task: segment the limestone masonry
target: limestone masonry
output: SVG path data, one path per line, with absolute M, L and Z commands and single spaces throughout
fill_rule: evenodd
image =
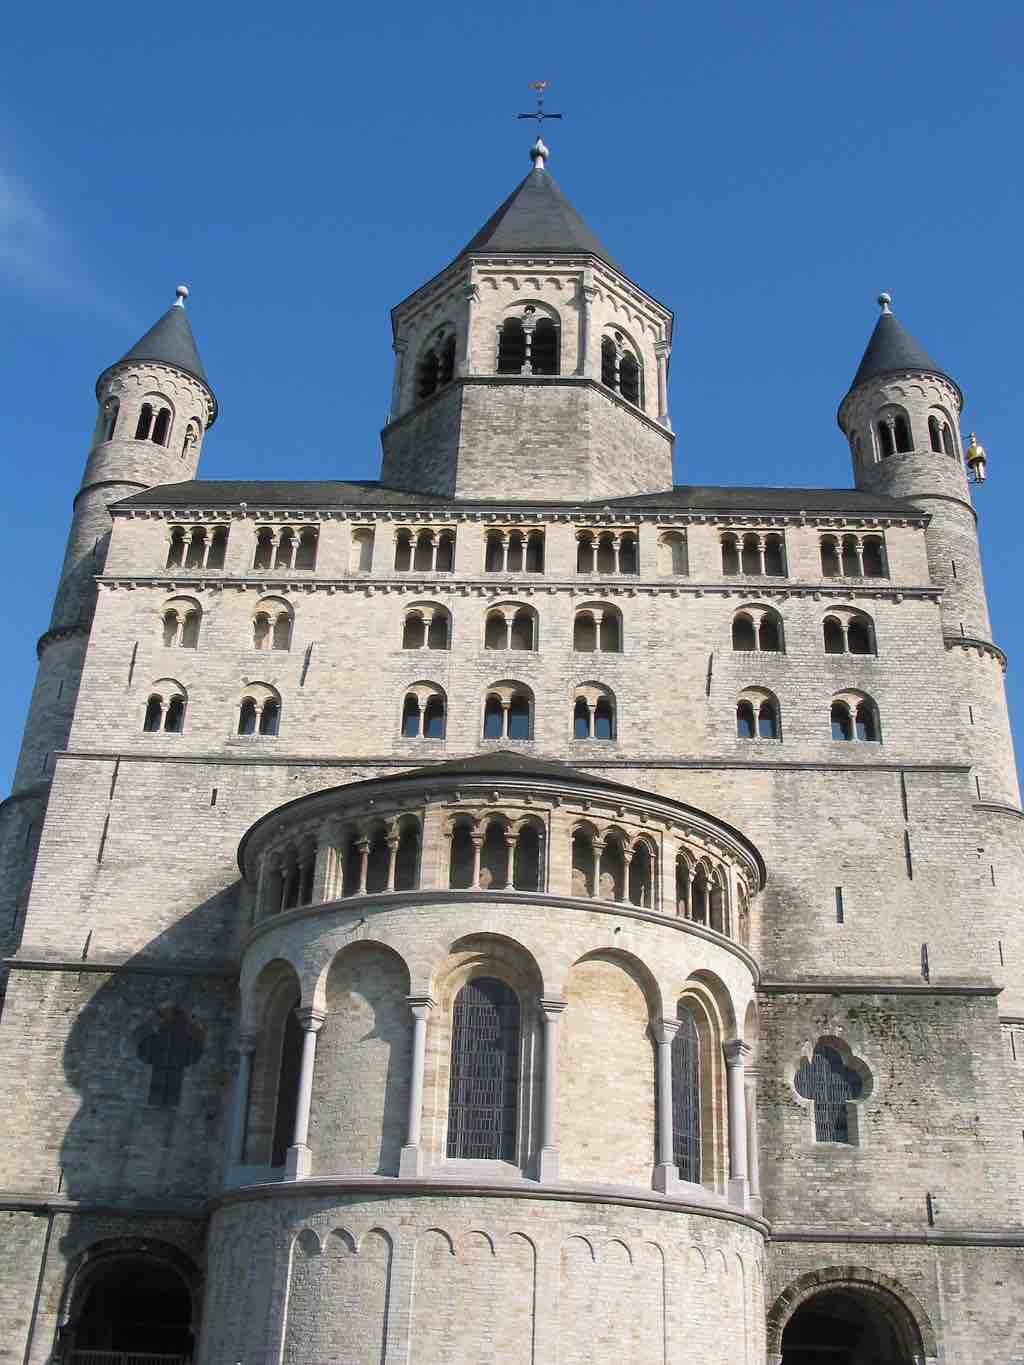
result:
M 960 432 L 961 390 L 896 320 L 888 298 L 837 417 L 854 466 L 849 490 L 673 486 L 668 374 L 673 315 L 618 267 L 550 178 L 539 141 L 532 171 L 450 265 L 393 309 L 395 375 L 379 483 L 199 480 L 199 461 L 218 410 L 180 296 L 143 339 L 97 380 L 98 413 L 11 793 L 2 810 L 3 944 L 0 1360 L 26 1365 L 669 1365 L 1024 1365 L 1024 834 L 999 647 L 991 638 L 970 482 L 984 478 L 984 451 Z

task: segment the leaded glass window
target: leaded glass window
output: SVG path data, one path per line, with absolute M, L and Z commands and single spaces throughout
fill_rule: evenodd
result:
M 848 1067 L 837 1050 L 825 1044 L 817 1044 L 811 1059 L 803 1061 L 796 1074 L 795 1085 L 800 1095 L 814 1102 L 815 1136 L 818 1142 L 850 1143 L 847 1104 L 861 1095 L 863 1086 L 861 1078 L 852 1068 Z
M 679 1027 L 672 1044 L 672 1092 L 673 1159 L 682 1180 L 697 1182 L 701 1181 L 701 1115 L 700 1046 L 696 1020 L 692 1011 L 687 1006 L 679 1006 Z
M 448 1158 L 513 1160 L 515 1151 L 520 1015 L 519 1002 L 514 992 L 501 980 L 483 977 L 466 983 L 455 998 L 453 1016 L 447 1152 Z

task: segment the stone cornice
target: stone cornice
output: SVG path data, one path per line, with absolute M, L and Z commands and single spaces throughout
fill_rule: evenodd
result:
M 1024 818 L 1024 811 L 1014 806 L 1008 804 L 991 802 L 976 802 L 972 807 L 976 810 L 1011 816 L 1013 818 L 1020 819 Z
M 104 575 L 96 578 L 97 585 L 107 590 L 157 588 L 162 592 L 227 590 L 284 593 L 355 593 L 367 596 L 410 593 L 418 596 L 443 594 L 479 597 L 542 596 L 563 593 L 590 598 L 610 598 L 655 595 L 784 600 L 808 597 L 815 601 L 888 600 L 899 603 L 905 599 L 941 602 L 944 589 L 933 585 L 894 585 L 886 580 L 829 580 L 824 584 L 791 582 L 754 577 L 720 582 L 695 582 L 679 579 L 642 579 L 613 575 L 559 578 L 542 576 L 430 574 L 356 575 L 334 578 L 317 578 L 314 570 L 298 570 L 286 577 L 258 572 L 242 575 L 215 574 Z M 977 647 L 981 643 L 952 637 L 954 643 Z
M 432 500 L 402 504 L 387 502 L 330 507 L 247 503 L 244 512 L 238 503 L 197 503 L 186 506 L 154 503 L 143 506 L 110 506 L 110 515 L 115 518 L 168 520 L 175 523 L 242 522 L 264 523 L 279 522 L 351 521 L 360 525 L 379 521 L 432 526 L 447 523 L 496 523 L 513 526 L 517 523 L 566 522 L 581 525 L 643 524 L 672 525 L 719 525 L 728 529 L 762 529 L 792 526 L 819 528 L 828 531 L 910 527 L 924 528 L 931 518 L 928 512 L 872 513 L 809 512 L 796 506 L 791 511 L 730 510 L 726 507 L 712 511 L 673 506 L 622 506 L 607 502 L 580 503 L 567 507 L 564 502 L 504 501 L 499 509 L 492 502 L 448 501 L 431 494 Z M 658 431 L 665 432 L 659 423 L 645 417 Z M 633 405 L 617 400 L 635 414 Z
M 933 1228 L 910 1232 L 901 1232 L 888 1229 L 837 1230 L 833 1227 L 819 1229 L 798 1226 L 772 1225 L 768 1241 L 832 1244 L 916 1245 L 994 1247 L 1024 1247 L 1024 1230 L 1014 1229 L 999 1230 L 957 1229 L 942 1230 Z
M 111 974 L 127 974 L 168 977 L 211 978 L 234 980 L 238 975 L 238 969 L 234 964 L 221 960 L 214 960 L 185 963 L 174 961 L 142 960 L 138 958 L 85 959 L 18 956 L 0 959 L 0 965 L 10 970 Z
M 191 1221 L 205 1221 L 209 1215 L 209 1204 L 205 1201 L 190 1202 L 175 1200 L 163 1200 L 126 1205 L 113 1201 L 87 1198 L 75 1199 L 57 1195 L 45 1195 L 5 1190 L 0 1190 L 0 1210 L 7 1212 L 28 1212 L 34 1215 L 82 1215 L 135 1219 L 183 1219 Z
M 814 978 L 787 980 L 761 979 L 757 986 L 758 993 L 768 995 L 837 995 L 892 994 L 985 997 L 996 997 L 1004 990 L 990 978 L 950 978 L 944 981 L 927 981 L 889 977 L 850 977 L 833 976 L 825 978 Z
M 747 949 L 725 935 L 692 921 L 619 902 L 604 901 L 588 897 L 572 897 L 540 892 L 466 890 L 436 888 L 405 892 L 372 893 L 306 906 L 272 915 L 253 926 L 245 940 L 243 951 L 278 928 L 309 919 L 325 918 L 337 914 L 365 917 L 405 906 L 442 903 L 446 908 L 456 904 L 477 903 L 514 908 L 521 905 L 568 909 L 640 921 L 711 942 L 736 957 L 748 968 L 756 986 L 760 973 L 757 961 Z
M 768 1237 L 770 1227 L 763 1219 L 730 1207 L 723 1202 L 692 1202 L 648 1191 L 631 1191 L 625 1187 L 568 1183 L 543 1184 L 529 1180 L 427 1177 L 404 1178 L 381 1176 L 366 1176 L 335 1179 L 317 1177 L 247 1186 L 224 1192 L 210 1201 L 210 1209 L 238 1202 L 268 1199 L 296 1198 L 315 1199 L 331 1195 L 355 1194 L 364 1198 L 375 1197 L 435 1196 L 441 1198 L 497 1198 L 641 1208 L 650 1210 L 683 1213 L 741 1224 Z
M 406 757 L 343 754 L 327 757 L 296 753 L 259 754 L 249 747 L 241 754 L 218 750 L 195 753 L 157 752 L 149 746 L 152 736 L 146 736 L 146 751 L 122 751 L 102 749 L 79 749 L 56 751 L 55 758 L 78 760 L 233 764 L 259 764 L 307 767 L 402 769 L 407 770 L 426 766 L 434 759 L 431 754 L 410 752 Z M 928 773 L 962 775 L 970 772 L 971 764 L 909 761 L 846 763 L 809 760 L 803 761 L 680 758 L 654 755 L 649 757 L 600 761 L 588 757 L 575 764 L 584 772 L 595 769 L 658 771 L 777 770 L 788 771 Z M 479 749 L 470 749 L 463 753 L 437 754 L 437 762 L 477 756 Z
M 968 650 L 974 650 L 981 656 L 986 654 L 993 658 L 1000 664 L 1004 673 L 1007 667 L 1007 656 L 1000 648 L 993 643 L 979 638 L 954 635 L 943 636 L 946 649 L 961 648 Z

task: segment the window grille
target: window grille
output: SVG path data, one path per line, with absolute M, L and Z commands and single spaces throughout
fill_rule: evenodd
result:
M 478 978 L 463 985 L 454 1002 L 447 1152 L 448 1158 L 514 1160 L 519 1042 L 519 1001 L 508 985 L 494 978 Z
M 862 1094 L 862 1082 L 860 1076 L 845 1064 L 839 1051 L 824 1044 L 818 1044 L 810 1061 L 804 1060 L 797 1072 L 795 1084 L 800 1095 L 814 1102 L 815 1134 L 817 1142 L 850 1143 L 847 1104 Z
M 672 1083 L 673 1159 L 682 1180 L 697 1182 L 701 1181 L 701 1115 L 699 1038 L 695 1019 L 691 1010 L 684 1007 L 679 1011 L 680 1025 L 672 1044 Z

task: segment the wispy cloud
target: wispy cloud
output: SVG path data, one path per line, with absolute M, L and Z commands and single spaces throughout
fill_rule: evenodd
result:
M 78 302 L 110 312 L 110 303 L 82 259 L 81 253 L 72 235 L 26 180 L 0 164 L 0 281 L 36 295 L 48 295 L 58 302 L 73 298 Z

